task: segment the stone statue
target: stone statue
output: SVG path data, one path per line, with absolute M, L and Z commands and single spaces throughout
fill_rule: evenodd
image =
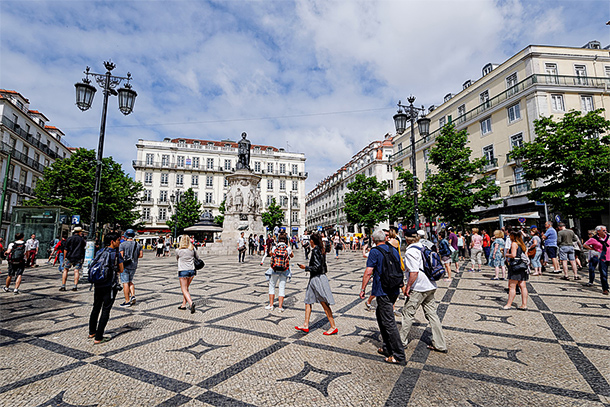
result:
M 254 212 L 255 210 L 255 198 L 253 193 L 251 189 L 248 194 L 247 210 L 250 212 L 250 211 Z
M 226 198 L 225 206 L 225 210 L 226 212 L 230 212 L 232 210 L 233 204 L 233 198 L 231 193 L 229 193 Z
M 238 188 L 236 193 L 235 196 L 235 211 L 238 212 L 242 212 L 243 206 L 243 196 L 240 188 Z
M 236 170 L 243 169 L 250 170 L 249 164 L 250 156 L 250 149 L 251 145 L 250 141 L 246 139 L 247 134 L 244 131 L 242 134 L 242 139 L 238 143 L 238 161 L 236 165 Z

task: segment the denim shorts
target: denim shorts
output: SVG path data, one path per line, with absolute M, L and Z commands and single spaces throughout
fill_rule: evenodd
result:
M 120 283 L 124 284 L 132 282 L 135 274 L 136 269 L 131 270 L 127 269 L 123 269 L 125 270 L 120 274 Z
M 574 261 L 575 259 L 574 247 L 572 246 L 560 246 L 559 249 L 559 259 L 563 261 Z
M 194 277 L 196 274 L 196 270 L 182 270 L 178 272 L 179 279 L 180 278 L 185 278 Z
M 80 259 L 72 261 L 71 260 L 66 258 L 63 264 L 65 269 L 70 269 L 73 265 L 75 269 L 76 270 L 81 270 L 83 266 L 83 259 Z

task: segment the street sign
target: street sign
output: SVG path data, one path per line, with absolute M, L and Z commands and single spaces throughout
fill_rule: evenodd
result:
M 561 218 L 560 215 L 556 215 L 555 217 L 555 221 L 558 223 L 561 222 Z
M 60 223 L 62 224 L 66 224 L 67 220 L 67 215 L 61 215 L 60 218 Z
M 71 223 L 72 225 L 76 225 L 80 224 L 80 215 L 73 215 L 71 219 Z
M 430 227 L 430 223 L 428 222 L 426 222 L 425 226 L 428 227 Z
M 323 229 L 323 227 L 322 226 L 318 226 L 317 229 L 320 233 Z
M 402 229 L 402 225 L 400 222 L 398 225 L 398 229 Z
M 519 223 L 524 224 L 526 222 L 526 218 L 521 217 L 519 218 L 518 219 Z
M 544 202 L 536 201 L 535 202 L 535 206 L 545 206 L 545 203 Z
M 440 224 L 441 228 L 445 228 L 446 227 L 446 223 L 444 222 L 443 222 Z

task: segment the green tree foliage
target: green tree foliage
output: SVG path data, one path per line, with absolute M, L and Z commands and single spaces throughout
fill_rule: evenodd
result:
M 81 148 L 77 150 L 68 158 L 55 161 L 50 167 L 45 168 L 43 178 L 38 181 L 34 193 L 36 197 L 25 204 L 41 206 L 59 205 L 69 208 L 72 214 L 77 214 L 81 216 L 81 221 L 86 224 L 90 223 L 92 199 L 95 183 L 96 155 L 95 151 Z M 143 188 L 141 183 L 135 181 L 123 171 L 121 165 L 114 161 L 111 157 L 103 158 L 98 210 L 98 221 L 100 225 L 109 224 L 113 227 L 118 224 L 121 228 L 132 227 L 141 214 L 135 209 L 140 200 L 140 194 Z
M 470 160 L 472 151 L 468 146 L 468 134 L 466 130 L 456 132 L 454 124 L 448 124 L 442 128 L 436 139 L 436 144 L 430 151 L 429 158 L 438 171 L 429 175 L 423 184 L 420 205 L 423 213 L 428 217 L 438 216 L 454 225 L 461 225 L 473 219 L 472 209 L 476 206 L 486 207 L 495 202 L 495 196 L 499 191 L 499 187 L 495 185 L 495 181 L 482 176 L 483 168 L 487 161 L 486 157 Z
M 564 216 L 584 217 L 596 211 L 607 210 L 610 196 L 610 136 L 607 132 L 610 128 L 610 121 L 605 120 L 602 109 L 583 114 L 577 111 L 568 112 L 558 122 L 551 117 L 544 117 L 534 121 L 536 139 L 521 146 L 512 150 L 511 157 L 525 160 L 523 164 L 526 181 L 544 180 L 543 185 L 533 189 L 528 198 L 550 204 L 555 211 L 561 212 Z
M 220 205 L 219 207 L 219 211 L 221 214 L 215 217 L 214 218 L 214 222 L 222 226 L 224 222 L 224 215 L 226 210 L 225 206 L 226 200 L 223 200 Z
M 282 226 L 284 219 L 284 213 L 279 205 L 278 206 L 274 197 L 271 203 L 268 207 L 266 211 L 261 214 L 263 225 L 272 229 L 276 226 Z
M 345 193 L 344 200 L 345 205 L 344 210 L 349 222 L 366 227 L 370 231 L 377 224 L 387 219 L 387 198 L 385 193 L 388 187 L 385 181 L 381 182 L 377 181 L 376 177 L 367 177 L 361 173 L 355 176 L 355 180 L 347 185 L 349 192 Z
M 415 211 L 413 188 L 413 177 L 411 172 L 399 166 L 395 167 L 395 169 L 399 174 L 397 178 L 398 182 L 402 185 L 403 191 L 393 194 L 388 200 L 387 212 L 390 225 L 398 221 L 409 224 L 413 222 Z
M 174 207 L 174 212 L 166 224 L 176 235 L 182 234 L 185 228 L 187 228 L 193 225 L 199 221 L 201 213 L 201 203 L 197 201 L 193 190 L 189 188 L 181 195 Z

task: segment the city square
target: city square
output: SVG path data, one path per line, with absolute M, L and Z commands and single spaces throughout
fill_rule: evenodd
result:
M 486 266 L 481 273 L 468 272 L 468 261 L 450 283 L 440 281 L 436 296 L 449 351 L 447 355 L 427 350 L 431 332 L 420 309 L 409 339 L 406 367 L 389 365 L 375 352 L 380 343 L 374 312 L 367 311 L 357 294 L 366 262 L 359 251 L 346 252 L 337 259 L 328 257 L 329 278 L 336 304 L 332 306 L 339 332 L 336 336 L 322 336 L 329 324 L 319 305 L 315 305 L 308 335 L 294 330 L 303 320 L 303 296 L 308 276 L 293 266 L 293 278 L 288 284 L 284 312 L 264 310 L 269 289 L 257 256 L 246 256 L 246 263 L 236 263 L 237 256 L 204 257 L 206 265 L 195 278 L 190 290 L 198 310 L 193 314 L 177 309 L 181 299 L 175 257 L 157 258 L 147 251 L 135 276 L 137 304 L 129 308 L 113 307 L 106 333 L 112 340 L 95 346 L 87 336 L 87 322 L 93 295 L 83 283 L 77 292 L 57 292 L 60 273 L 48 265 L 26 270 L 20 295 L 1 292 L 0 367 L 0 405 L 13 406 L 259 406 L 286 405 L 325 406 L 335 405 L 358 406 L 610 406 L 610 374 L 608 336 L 608 298 L 600 294 L 599 287 L 587 288 L 576 282 L 560 280 L 556 274 L 533 277 L 529 280 L 530 304 L 527 312 L 500 309 L 506 300 L 506 282 L 489 280 L 493 273 Z M 292 264 L 304 261 L 303 252 L 299 249 Z

